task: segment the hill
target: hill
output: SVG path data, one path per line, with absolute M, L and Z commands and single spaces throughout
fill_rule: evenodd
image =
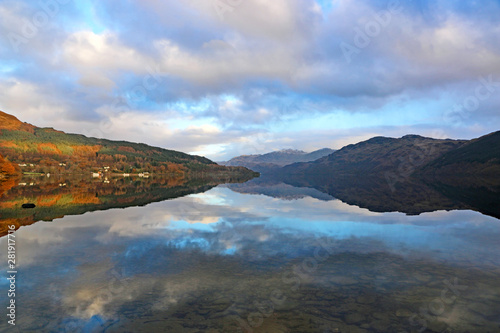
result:
M 283 166 L 298 162 L 309 162 L 325 156 L 335 151 L 326 147 L 309 153 L 299 150 L 288 149 L 276 151 L 264 154 L 244 155 L 236 157 L 226 162 L 222 162 L 220 163 L 229 166 L 243 166 L 259 172 L 268 172 Z
M 0 111 L 0 152 L 12 162 L 21 166 L 23 172 L 50 173 L 85 173 L 90 171 L 97 172 L 133 173 L 148 172 L 167 174 L 181 174 L 201 172 L 208 172 L 214 169 L 218 172 L 224 170 L 230 172 L 238 169 L 221 167 L 205 157 L 195 156 L 180 152 L 151 146 L 145 144 L 94 138 L 76 134 L 69 134 L 49 128 L 40 128 L 20 121 L 15 117 Z M 242 168 L 237 172 L 246 172 Z
M 30 124 L 21 122 L 14 116 L 0 111 L 0 129 L 10 130 L 15 131 L 23 131 L 31 133 L 34 133 L 36 127 Z
M 498 131 L 469 141 L 463 145 L 456 149 L 443 154 L 434 160 L 425 165 L 416 173 L 419 177 L 436 181 L 445 181 L 451 184 L 463 183 L 473 181 L 469 185 L 485 183 L 485 186 L 491 185 L 500 186 L 500 131 Z
M 296 175 L 301 177 L 304 181 L 325 182 L 329 183 L 333 181 L 338 185 L 344 183 L 347 187 L 353 182 L 377 181 L 381 178 L 384 179 L 389 178 L 392 183 L 405 180 L 418 168 L 447 152 L 463 145 L 467 141 L 461 140 L 440 140 L 414 135 L 408 135 L 401 138 L 375 137 L 359 143 L 349 145 L 329 155 L 312 162 L 304 163 L 296 163 L 285 167 L 281 170 L 287 175 Z
M 474 140 L 431 139 L 415 135 L 409 135 L 399 138 L 376 137 L 363 142 L 347 146 L 327 156 L 312 162 L 292 164 L 279 169 L 275 172 L 274 176 L 296 186 L 312 187 L 329 194 L 346 202 L 376 211 L 397 211 L 414 214 L 441 209 L 474 209 L 493 216 L 500 216 L 500 187 L 499 158 L 500 132 L 496 132 Z

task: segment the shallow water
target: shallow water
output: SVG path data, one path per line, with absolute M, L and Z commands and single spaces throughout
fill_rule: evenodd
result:
M 22 227 L 15 233 L 17 242 L 17 328 L 24 332 L 157 332 L 499 332 L 500 325 L 500 220 L 472 211 L 441 211 L 413 216 L 396 213 L 376 213 L 327 198 L 315 198 L 310 194 L 291 200 L 256 194 L 242 194 L 220 185 L 205 192 L 138 207 L 89 212 Z M 6 237 L 0 239 L 1 254 L 6 252 Z M 8 290 L 8 281 L 1 279 L 0 289 Z M 6 293 L 1 292 L 2 304 L 7 304 Z M 8 329 L 7 322 L 2 320 L 0 330 Z M 7 271 L 6 263 L 2 262 L 0 269 Z

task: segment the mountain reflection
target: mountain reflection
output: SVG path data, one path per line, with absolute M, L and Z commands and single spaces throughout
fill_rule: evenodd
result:
M 17 231 L 17 239 L 21 240 L 19 271 L 25 276 L 19 299 L 25 313 L 18 321 L 22 330 L 53 331 L 128 331 L 287 332 L 386 332 L 417 331 L 490 332 L 498 329 L 500 297 L 498 278 L 500 274 L 499 243 L 500 221 L 471 211 L 436 212 L 413 216 L 396 213 L 376 213 L 334 200 L 320 200 L 307 196 L 294 200 L 279 200 L 260 195 L 239 194 L 223 186 L 206 191 L 141 207 L 97 211 L 82 215 L 70 215 L 49 223 L 38 223 Z M 444 292 L 447 298 L 445 304 L 440 297 Z M 455 295 L 448 285 L 456 286 Z M 6 246 L 3 237 L 0 246 Z
M 20 179 L 13 179 L 0 183 L 0 236 L 7 235 L 7 225 L 14 224 L 17 228 L 40 221 L 49 221 L 69 215 L 83 214 L 90 211 L 141 206 L 154 202 L 172 199 L 195 193 L 202 193 L 226 181 L 211 179 L 197 179 L 162 177 L 140 178 L 119 177 L 104 179 L 41 177 L 27 177 Z M 336 201 L 337 198 L 348 204 L 366 208 L 373 212 L 402 212 L 412 215 L 441 210 L 473 210 L 499 218 L 500 197 L 495 189 L 486 187 L 471 189 L 456 188 L 441 184 L 426 185 L 422 184 L 400 184 L 394 193 L 386 186 L 366 186 L 360 187 L 355 184 L 338 189 L 332 187 L 330 191 L 324 191 L 324 186 L 305 184 L 287 184 L 272 177 L 264 176 L 242 183 L 237 183 L 242 180 L 234 179 L 235 183 L 223 185 L 235 192 L 249 194 L 260 194 L 287 201 L 294 201 L 300 199 L 316 199 L 320 201 Z M 36 207 L 32 209 L 22 209 L 24 203 L 33 203 Z M 191 210 L 191 207 L 184 207 L 184 211 Z
M 62 176 L 55 177 L 36 176 L 17 179 L 10 179 L 5 182 L 1 182 L 2 188 L 0 192 L 0 237 L 7 234 L 7 226 L 14 224 L 17 230 L 20 226 L 33 224 L 38 221 L 50 221 L 68 215 L 77 215 L 92 211 L 145 205 L 151 203 L 175 198 L 194 193 L 203 192 L 219 184 L 230 180 L 223 181 L 211 178 L 141 177 L 122 177 L 89 179 L 83 176 L 66 178 Z M 26 209 L 21 206 L 28 203 L 34 204 L 36 208 Z
M 266 175 L 241 184 L 231 184 L 226 186 L 239 193 L 260 194 L 287 200 L 291 200 L 308 196 L 322 200 L 339 199 L 346 203 L 369 209 L 374 212 L 401 212 L 412 215 L 441 210 L 474 210 L 493 217 L 500 218 L 500 187 L 494 181 L 469 179 L 469 185 L 462 185 L 447 183 L 418 181 L 410 179 L 399 183 L 391 188 L 385 178 L 373 177 L 361 180 L 351 179 L 336 179 L 312 177 L 282 177 L 278 175 Z

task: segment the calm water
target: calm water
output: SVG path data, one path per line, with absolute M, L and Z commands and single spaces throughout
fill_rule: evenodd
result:
M 17 330 L 26 332 L 365 332 L 500 332 L 500 220 L 472 211 L 441 211 L 413 216 L 396 213 L 376 213 L 346 204 L 313 190 L 298 191 L 286 185 L 279 188 L 280 195 L 245 194 L 232 191 L 229 186 L 214 187 L 205 192 L 137 207 L 89 212 L 22 227 L 16 232 L 18 265 L 17 294 Z M 0 283 L 2 305 L 7 305 L 8 280 L 2 279 Z M 6 272 L 6 236 L 0 239 L 2 257 L 1 270 Z M 8 331 L 5 314 L 0 329 Z

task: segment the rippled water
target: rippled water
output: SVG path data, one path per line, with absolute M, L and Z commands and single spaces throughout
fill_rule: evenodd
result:
M 21 331 L 92 332 L 404 332 L 500 332 L 500 220 L 471 211 L 441 211 L 413 216 L 396 213 L 375 213 L 328 198 L 307 196 L 292 200 L 253 194 L 240 194 L 220 185 L 205 192 L 137 207 L 92 212 L 24 226 L 16 232 L 18 264 L 17 326 Z M 6 237 L 0 239 L 1 254 L 6 252 Z M 9 282 L 2 278 L 0 288 L 7 291 Z M 0 329 L 8 329 L 5 318 L 0 324 Z M 7 304 L 5 292 L 1 291 L 2 304 Z M 6 272 L 6 263 L 2 262 L 1 269 Z

